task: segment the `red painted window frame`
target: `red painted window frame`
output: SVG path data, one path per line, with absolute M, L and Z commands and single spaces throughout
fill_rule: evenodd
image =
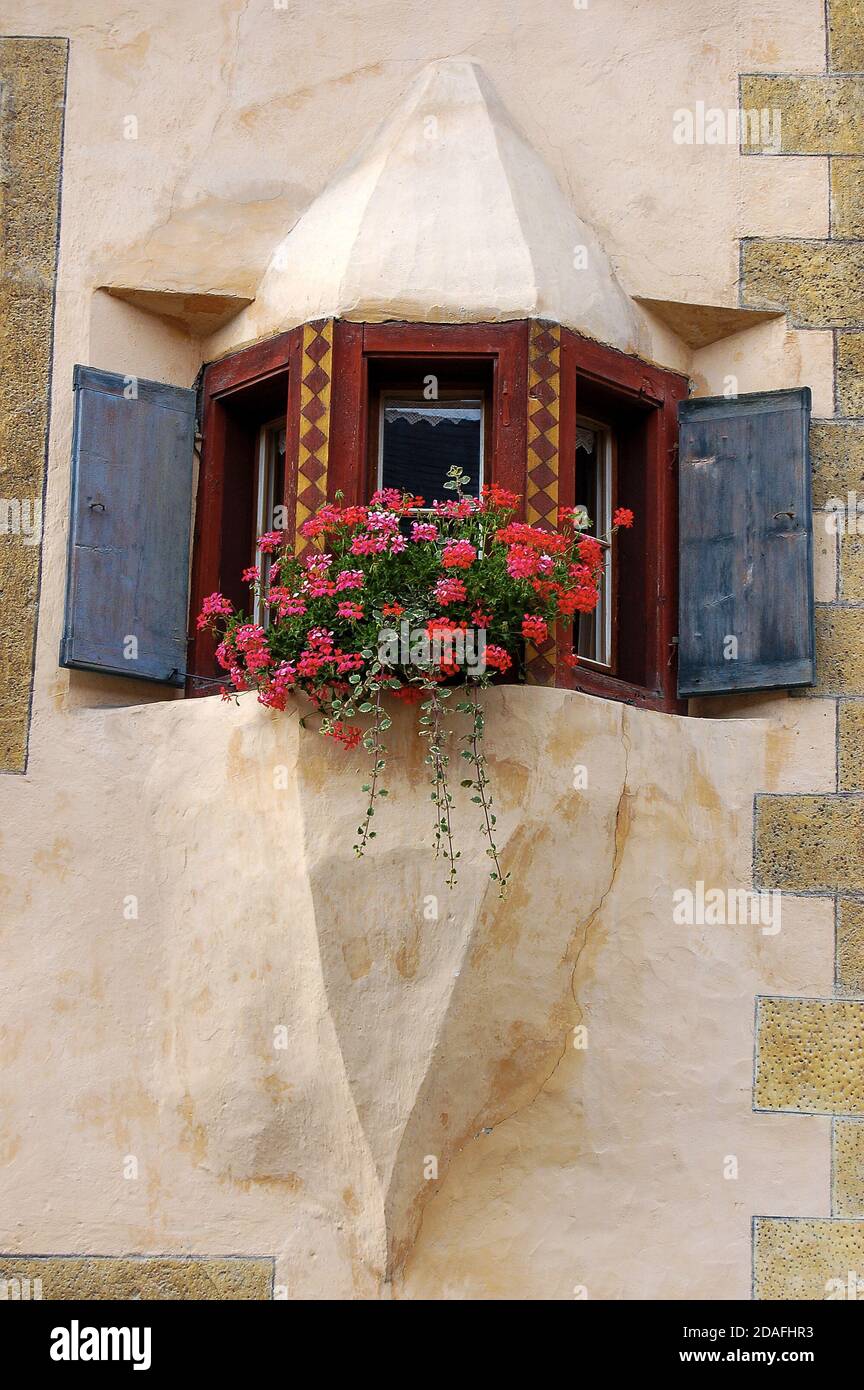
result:
M 687 710 L 676 697 L 677 561 L 677 403 L 689 393 L 688 379 L 562 328 L 560 360 L 559 505 L 574 505 L 576 423 L 580 380 L 606 387 L 645 410 L 645 462 L 647 474 L 643 514 L 636 520 L 648 543 L 645 572 L 646 678 L 639 685 L 587 667 L 568 668 L 562 659 L 570 649 L 570 627 L 560 630 L 555 685 L 670 713 Z M 372 362 L 483 361 L 492 365 L 492 479 L 525 497 L 527 474 L 528 358 L 530 320 L 471 325 L 369 324 L 334 321 L 328 495 L 341 491 L 349 505 L 366 501 L 368 482 L 369 373 Z M 226 434 L 224 404 L 237 391 L 268 375 L 288 371 L 286 496 L 287 516 L 293 516 L 295 504 L 302 328 L 296 328 L 207 365 L 202 380 L 203 440 L 196 507 L 190 612 L 189 670 L 205 677 L 216 673 L 214 638 L 196 630 L 195 620 L 206 595 L 220 588 L 223 537 L 230 522 L 231 498 L 226 496 Z M 204 694 L 214 687 L 187 681 L 187 694 Z
M 299 413 L 299 355 L 302 345 L 301 330 L 294 329 L 208 364 L 204 370 L 201 392 L 202 438 L 196 501 L 191 582 L 186 695 L 196 696 L 213 693 L 215 686 L 206 682 L 220 672 L 215 659 L 216 641 L 208 631 L 199 632 L 195 624 L 205 597 L 223 587 L 222 555 L 225 530 L 231 523 L 231 498 L 226 493 L 226 412 L 221 408 L 235 393 L 269 376 L 288 371 L 288 398 L 286 402 L 287 438 L 291 439 L 290 420 L 294 410 Z M 286 458 L 286 492 L 290 492 L 288 473 L 296 484 L 296 459 L 292 470 L 290 454 Z
M 350 505 L 367 501 L 368 472 L 369 372 L 371 363 L 433 363 L 436 358 L 463 363 L 478 362 L 491 363 L 493 377 L 491 411 L 492 439 L 492 480 L 515 491 L 524 492 L 527 433 L 527 379 L 528 321 L 523 320 L 499 324 L 455 325 L 429 325 L 404 323 L 358 324 L 336 321 L 334 336 L 333 385 L 328 486 L 332 494 L 341 489 Z
M 689 395 L 689 378 L 591 340 L 562 327 L 560 367 L 559 504 L 575 505 L 572 491 L 574 480 L 575 435 L 579 402 L 578 381 L 582 379 L 611 389 L 623 398 L 645 409 L 645 466 L 647 470 L 645 508 L 636 521 L 647 542 L 644 606 L 647 655 L 645 681 L 638 684 L 581 665 L 571 670 L 562 660 L 570 649 L 570 631 L 560 631 L 555 685 L 664 712 L 686 713 L 687 703 L 677 698 L 678 548 L 677 487 L 678 430 L 677 403 Z

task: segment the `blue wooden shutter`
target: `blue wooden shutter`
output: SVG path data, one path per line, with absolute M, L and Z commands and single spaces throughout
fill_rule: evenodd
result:
M 60 664 L 182 686 L 186 662 L 188 585 L 196 392 L 76 365 L 70 530 L 65 621 Z
M 808 442 L 811 396 L 808 388 L 721 398 L 694 399 L 679 403 L 679 653 L 678 694 L 682 696 L 810 685 L 814 682 L 812 527 Z

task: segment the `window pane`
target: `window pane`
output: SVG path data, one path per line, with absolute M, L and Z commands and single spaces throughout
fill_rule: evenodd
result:
M 284 423 L 277 420 L 261 428 L 258 438 L 257 519 L 257 535 L 279 528 L 282 521 L 281 509 L 284 503 L 286 431 Z M 256 549 L 250 562 L 259 564 L 262 582 L 265 587 L 269 581 L 270 555 L 258 555 Z M 269 626 L 270 612 L 258 598 L 255 603 L 254 620 L 264 626 Z
M 282 519 L 281 510 L 284 506 L 286 433 L 284 425 L 268 428 L 266 449 L 268 514 L 266 530 L 282 529 L 280 523 Z
M 444 489 L 448 471 L 454 465 L 459 465 L 470 480 L 464 491 L 478 496 L 482 482 L 483 434 L 483 402 L 481 398 L 430 401 L 393 398 L 383 398 L 382 409 L 379 485 L 421 495 L 427 503 L 452 499 L 452 494 Z
M 600 536 L 608 533 L 611 523 L 611 433 L 606 427 L 580 418 L 577 423 L 576 473 L 576 503 L 585 507 L 592 522 L 591 533 Z M 611 631 L 610 626 L 611 604 L 611 555 L 607 548 L 605 570 L 600 585 L 600 600 L 594 613 L 580 615 L 575 626 L 575 649 L 582 658 L 604 665 L 610 664 Z

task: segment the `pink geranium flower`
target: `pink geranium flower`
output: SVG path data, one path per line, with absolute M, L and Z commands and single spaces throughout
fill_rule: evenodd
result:
M 197 619 L 197 630 L 202 630 L 208 626 L 213 619 L 220 616 L 229 616 L 234 612 L 232 603 L 220 593 L 215 592 L 204 599 L 201 611 Z
M 281 531 L 273 531 L 260 536 L 257 543 L 258 550 L 263 554 L 271 554 L 280 549 L 285 541 L 285 533 Z
M 452 578 L 443 578 L 438 581 L 434 588 L 434 596 L 442 605 L 462 601 L 466 598 L 466 589 L 464 584 L 460 579 Z

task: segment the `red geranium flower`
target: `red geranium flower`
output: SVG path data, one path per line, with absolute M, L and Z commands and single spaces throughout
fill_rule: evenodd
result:
M 340 743 L 347 749 L 352 749 L 360 743 L 362 736 L 362 729 L 356 726 L 346 725 L 342 721 L 338 720 L 333 723 L 330 735 L 334 740 Z
M 504 672 L 512 666 L 512 660 L 509 654 L 501 647 L 494 644 L 486 645 L 485 654 L 485 660 L 487 665 Z
M 587 565 L 593 569 L 601 567 L 603 563 L 603 548 L 594 537 L 585 537 L 579 542 L 577 547 L 580 558 Z
M 520 494 L 501 487 L 495 483 L 484 485 L 482 490 L 484 502 L 488 505 L 503 510 L 514 510 L 520 499 Z
M 442 565 L 446 568 L 461 568 L 466 569 L 471 566 L 477 555 L 477 550 L 468 540 L 455 540 L 445 543 L 441 558 Z
M 548 626 L 544 618 L 525 614 L 521 626 L 522 635 L 527 639 L 536 642 L 544 642 L 548 635 Z

